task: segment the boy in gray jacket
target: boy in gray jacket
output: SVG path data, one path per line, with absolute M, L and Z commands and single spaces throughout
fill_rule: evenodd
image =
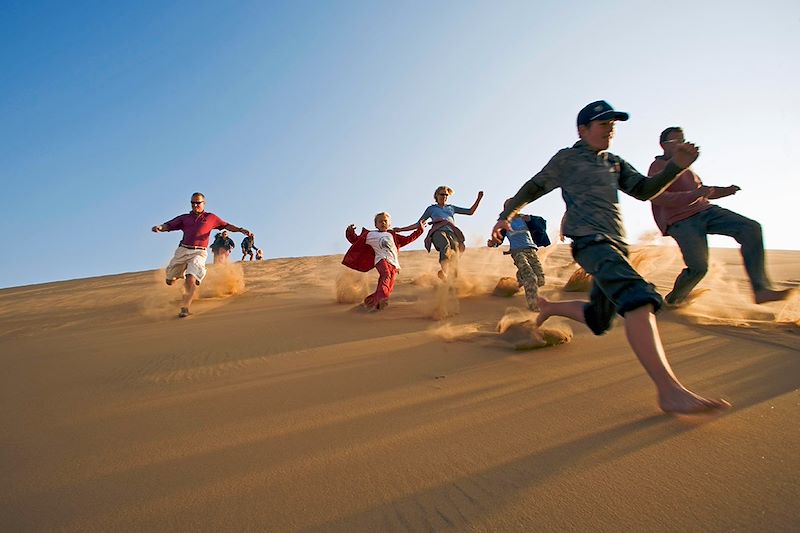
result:
M 572 301 L 552 302 L 539 297 L 540 314 L 537 319 L 537 325 L 556 315 L 570 318 L 585 324 L 598 336 L 609 330 L 616 314 L 624 315 L 626 334 L 630 345 L 657 388 L 659 406 L 664 412 L 695 413 L 729 407 L 729 403 L 724 400 L 707 399 L 693 393 L 681 384 L 671 369 L 658 333 L 655 315 L 663 302 L 655 287 L 643 279 L 628 261 L 628 251 L 618 200 L 619 189 L 640 200 L 647 200 L 658 195 L 686 168 L 699 157 L 699 149 L 689 142 L 676 147 L 674 155 L 662 172 L 648 178 L 639 173 L 623 159 L 606 151 L 613 137 L 615 122 L 628 120 L 628 114 L 614 110 L 606 101 L 596 101 L 585 106 L 578 114 L 577 123 L 580 140 L 555 154 L 542 170 L 522 186 L 501 213 L 492 233 L 493 239 L 500 243 L 500 231 L 510 229 L 509 221 L 526 204 L 560 186 L 567 210 L 563 222 L 563 233 L 572 240 L 572 256 L 594 279 L 589 301 Z

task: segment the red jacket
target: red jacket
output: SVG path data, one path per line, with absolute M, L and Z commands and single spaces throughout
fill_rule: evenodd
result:
M 356 236 L 354 228 L 348 227 L 346 231 L 346 237 L 351 244 L 342 261 L 344 265 L 355 270 L 363 272 L 367 272 L 375 267 L 375 257 L 373 248 L 366 243 L 366 237 L 370 230 L 363 228 L 361 234 Z M 423 232 L 422 228 L 418 228 L 407 236 L 400 235 L 391 230 L 389 230 L 398 249 L 416 240 Z

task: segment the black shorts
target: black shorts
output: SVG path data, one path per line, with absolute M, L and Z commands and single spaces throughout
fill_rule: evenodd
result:
M 628 311 L 650 304 L 656 313 L 663 304 L 663 299 L 652 284 L 643 279 L 629 262 L 627 248 L 602 235 L 593 235 L 574 238 L 572 244 L 572 256 L 584 270 L 594 278 L 589 302 L 584 307 L 584 317 L 589 328 L 598 336 L 609 330 L 616 314 L 623 316 Z

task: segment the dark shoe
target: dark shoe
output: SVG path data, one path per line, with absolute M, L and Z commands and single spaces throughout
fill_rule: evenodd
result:
M 755 302 L 758 304 L 762 304 L 775 301 L 779 301 L 787 299 L 792 292 L 792 289 L 779 290 L 766 289 L 755 292 Z
M 187 317 L 191 314 L 188 308 L 184 307 L 182 307 L 179 313 L 178 317 L 181 318 Z
M 387 300 L 383 300 L 379 302 L 378 303 L 376 307 L 377 310 L 382 310 L 389 306 L 389 301 Z

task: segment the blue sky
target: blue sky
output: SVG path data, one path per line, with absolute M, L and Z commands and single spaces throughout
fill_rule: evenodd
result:
M 344 229 L 349 223 L 371 226 L 375 212 L 390 211 L 396 226 L 412 223 L 432 200 L 433 189 L 442 183 L 456 189 L 451 203 L 469 207 L 479 189 L 487 194 L 476 215 L 457 219 L 471 244 L 484 241 L 504 202 L 558 150 L 575 142 L 575 116 L 582 105 L 602 97 L 632 117 L 619 125 L 612 149 L 644 173 L 658 150 L 657 134 L 666 126 L 679 125 L 703 150 L 694 168 L 708 185 L 740 185 L 739 194 L 716 203 L 761 221 L 768 249 L 800 249 L 791 216 L 798 199 L 797 153 L 800 3 L 789 1 L 438 2 L 297 1 L 289 2 L 21 2 L 0 1 L 0 172 L 6 200 L 1 216 L 9 248 L 0 271 L 0 287 L 159 268 L 170 259 L 180 234 L 152 234 L 148 228 L 189 210 L 191 192 L 205 192 L 208 210 L 253 231 L 267 258 L 344 253 Z M 631 241 L 655 229 L 648 204 L 623 197 L 623 212 Z M 556 229 L 564 207 L 556 190 L 525 210 L 543 215 Z M 734 246 L 732 239 L 716 238 L 711 245 Z

